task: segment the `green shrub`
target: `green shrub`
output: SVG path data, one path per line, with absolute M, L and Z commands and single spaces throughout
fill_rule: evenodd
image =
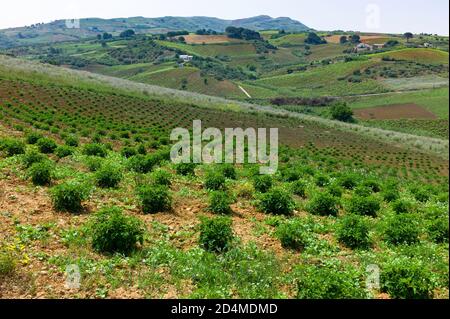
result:
M 297 274 L 297 285 L 298 289 L 297 298 L 300 299 L 363 299 L 367 297 L 363 286 L 360 272 L 350 266 L 343 266 L 336 262 L 318 266 L 316 265 L 309 265 L 301 266 Z
M 51 191 L 51 195 L 53 203 L 55 210 L 63 212 L 78 213 L 83 210 L 82 202 L 88 199 L 91 190 L 90 186 L 73 181 L 70 181 L 54 187 Z
M 25 137 L 27 144 L 33 145 L 37 143 L 39 139 L 43 138 L 43 135 L 41 133 L 35 132 L 29 132 Z
M 13 254 L 10 253 L 6 248 L 0 247 L 0 279 L 5 276 L 11 275 L 15 271 L 17 264 Z
M 227 250 L 231 248 L 233 240 L 232 220 L 227 217 L 217 217 L 212 219 L 206 218 L 202 218 L 200 226 L 200 233 L 199 242 L 202 247 L 208 251 L 215 252 L 219 253 Z
M 42 138 L 37 141 L 37 145 L 39 149 L 40 152 L 44 154 L 50 154 L 54 153 L 54 152 L 58 146 L 54 140 L 49 138 L 44 138 L 46 137 Z
M 8 139 L 0 140 L 0 150 L 4 152 L 6 156 L 11 157 L 17 155 L 25 154 L 25 144 L 21 141 L 17 139 L 9 138 Z
M 92 247 L 97 251 L 103 253 L 118 253 L 126 255 L 130 253 L 136 249 L 138 243 L 143 244 L 144 226 L 140 220 L 134 217 L 125 215 L 120 208 L 114 207 L 103 209 L 96 214 L 90 226 L 90 233 L 92 237 Z
M 387 221 L 385 232 L 385 240 L 389 243 L 395 245 L 400 245 L 404 244 L 408 245 L 418 243 L 419 241 L 420 229 L 419 224 L 415 215 L 411 214 L 403 214 L 399 215 L 391 216 Z
M 370 247 L 369 230 L 369 225 L 367 221 L 361 216 L 355 215 L 350 214 L 342 218 L 342 219 L 338 224 L 336 234 L 339 241 L 346 246 L 352 249 L 366 249 Z
M 290 167 L 281 171 L 283 179 L 286 182 L 294 182 L 298 180 L 302 177 L 302 173 L 299 168 L 295 167 Z
M 388 294 L 393 299 L 429 299 L 433 297 L 433 291 L 436 286 L 431 270 L 427 268 L 424 264 L 412 258 L 402 257 L 393 260 L 386 264 L 382 269 L 380 278 L 382 291 Z
M 272 188 L 273 184 L 273 180 L 271 176 L 269 175 L 258 175 L 253 178 L 253 183 L 254 189 L 258 192 L 262 193 L 266 193 Z
M 70 156 L 74 153 L 74 149 L 72 147 L 65 145 L 64 145 L 56 148 L 55 153 L 56 156 L 61 159 L 62 158 L 64 158 Z
M 376 217 L 378 212 L 380 209 L 380 205 L 379 201 L 375 198 L 371 196 L 367 197 L 357 196 L 353 196 L 350 201 L 346 210 L 350 213 L 367 216 Z
M 222 173 L 224 177 L 228 179 L 235 180 L 237 176 L 236 171 L 234 165 L 230 164 L 223 164 L 219 167 L 220 172 Z
M 424 203 L 430 200 L 432 194 L 430 193 L 432 192 L 431 190 L 424 187 L 420 187 L 416 186 L 418 187 L 412 187 L 410 190 L 416 200 L 422 203 Z
M 35 150 L 29 150 L 24 156 L 22 160 L 25 167 L 28 168 L 32 166 L 33 164 L 45 161 L 46 160 L 48 160 L 47 156 L 44 155 Z
M 449 239 L 449 222 L 448 215 L 446 216 L 441 216 L 434 218 L 430 221 L 429 222 L 427 226 L 427 230 L 429 238 L 434 242 L 439 244 L 442 243 L 448 243 Z
M 52 162 L 48 160 L 38 162 L 34 164 L 30 167 L 28 171 L 28 175 L 29 175 L 33 184 L 36 185 L 40 186 L 49 185 L 51 182 L 54 169 L 54 166 Z
M 384 190 L 383 191 L 381 194 L 385 202 L 392 202 L 400 198 L 400 196 L 398 190 L 394 188 L 388 188 Z
M 90 172 L 95 172 L 100 169 L 103 163 L 104 159 L 99 157 L 91 156 L 92 157 L 88 157 L 85 161 L 85 163 Z
M 293 194 L 299 196 L 303 198 L 306 198 L 306 183 L 300 180 L 297 180 L 291 184 L 291 190 Z
M 91 144 L 86 144 L 83 149 L 82 153 L 85 155 L 90 156 L 102 157 L 103 158 L 107 156 L 107 152 L 106 148 L 103 144 L 93 143 Z
M 65 140 L 65 142 L 66 146 L 73 147 L 78 147 L 79 145 L 79 140 L 76 136 L 70 135 L 72 136 L 68 136 Z
M 154 164 L 148 160 L 148 157 L 144 155 L 137 155 L 128 159 L 127 165 L 128 169 L 129 169 L 137 173 L 140 173 L 145 174 L 153 170 Z
M 159 185 L 145 185 L 138 188 L 138 197 L 140 202 L 141 208 L 144 214 L 152 214 L 170 210 L 172 204 L 172 200 L 167 187 Z
M 232 203 L 232 199 L 231 201 L 230 195 L 225 192 L 221 191 L 215 191 L 210 194 L 209 205 L 208 209 L 213 213 L 218 214 L 227 215 L 232 213 L 230 206 Z
M 361 186 L 371 189 L 372 192 L 377 193 L 381 191 L 381 185 L 375 180 L 369 179 L 365 181 L 364 181 Z
M 261 195 L 261 198 L 259 204 L 260 209 L 265 213 L 279 215 L 291 215 L 295 207 L 295 203 L 290 194 L 283 189 L 279 188 L 275 188 L 265 194 Z
M 207 190 L 221 190 L 225 189 L 225 185 L 226 181 L 225 177 L 219 172 L 215 171 L 208 171 L 206 175 L 204 185 Z
M 319 175 L 315 177 L 315 184 L 319 187 L 324 187 L 328 185 L 329 184 L 329 180 L 328 176 L 323 175 Z
M 354 114 L 352 109 L 348 106 L 345 104 L 340 103 L 333 105 L 330 110 L 330 114 L 332 119 L 344 122 L 354 122 L 353 114 Z
M 193 163 L 180 163 L 176 165 L 176 171 L 178 175 L 186 176 L 193 175 L 191 176 L 195 175 L 195 170 L 197 166 L 197 164 Z
M 94 177 L 97 185 L 102 188 L 116 188 L 122 180 L 123 176 L 121 167 L 111 162 L 107 162 L 102 164 L 102 165 L 96 172 Z
M 346 189 L 351 190 L 355 188 L 358 184 L 358 176 L 357 176 L 353 174 L 346 174 L 348 175 L 341 176 L 338 180 L 338 184 Z
M 398 214 L 403 214 L 410 213 L 414 212 L 414 204 L 409 201 L 405 199 L 399 199 L 392 203 L 392 205 L 393 211 Z
M 133 157 L 134 156 L 138 154 L 137 150 L 135 148 L 127 146 L 128 147 L 124 147 L 121 151 L 121 155 L 127 158 Z
M 354 194 L 360 197 L 367 197 L 371 196 L 373 192 L 372 189 L 369 188 L 364 186 L 359 186 L 354 189 Z
M 327 192 L 333 196 L 337 198 L 341 198 L 344 192 L 343 188 L 336 184 L 330 184 L 326 189 Z
M 151 174 L 151 178 L 154 184 L 158 185 L 167 186 L 167 187 L 171 186 L 171 174 L 165 170 L 159 169 L 157 170 L 156 170 Z
M 282 223 L 277 227 L 275 234 L 280 241 L 283 247 L 289 249 L 297 250 L 301 250 L 305 248 L 307 244 L 309 235 L 308 231 L 305 228 L 303 223 L 299 220 L 294 220 Z
M 338 210 L 339 201 L 337 198 L 328 193 L 319 193 L 313 197 L 307 205 L 306 210 L 310 213 L 316 215 L 325 216 L 329 215 L 333 216 L 337 216 L 339 209 Z

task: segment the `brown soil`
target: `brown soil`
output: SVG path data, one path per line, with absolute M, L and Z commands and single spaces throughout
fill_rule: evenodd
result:
M 227 36 L 223 35 L 187 35 L 189 36 L 185 36 L 186 42 L 186 43 L 191 44 L 204 44 L 202 43 L 209 44 L 214 44 L 227 43 L 231 42 L 229 38 Z
M 355 110 L 355 116 L 360 119 L 365 120 L 375 120 L 408 119 L 437 119 L 437 116 L 424 108 L 418 105 L 414 104 L 398 104 L 394 105 L 390 105 L 370 108 Z

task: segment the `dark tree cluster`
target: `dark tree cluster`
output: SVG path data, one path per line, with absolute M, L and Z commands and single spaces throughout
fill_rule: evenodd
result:
M 258 32 L 251 30 L 243 28 L 229 27 L 225 29 L 228 36 L 228 37 L 236 39 L 249 40 L 263 40 L 262 36 Z

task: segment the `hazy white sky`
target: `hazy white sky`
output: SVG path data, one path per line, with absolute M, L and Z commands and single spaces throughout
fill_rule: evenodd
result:
M 139 16 L 151 17 L 170 16 L 212 16 L 221 18 L 232 19 L 254 16 L 263 14 L 275 17 L 284 16 L 299 20 L 310 27 L 321 30 L 333 30 L 338 29 L 364 31 L 402 33 L 408 31 L 418 33 L 423 32 L 449 35 L 449 0 L 226 0 L 222 1 L 206 0 L 133 0 L 120 1 L 112 0 L 15 0 L 11 1 L 5 0 L 0 5 L 0 28 L 29 25 L 40 22 L 49 22 L 57 19 L 95 17 L 108 18 Z

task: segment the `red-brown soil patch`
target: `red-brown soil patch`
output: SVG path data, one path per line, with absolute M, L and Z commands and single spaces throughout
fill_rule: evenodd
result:
M 437 119 L 437 116 L 431 112 L 420 106 L 415 104 L 397 104 L 391 105 L 369 108 L 356 110 L 354 112 L 356 117 L 363 120 L 375 120 L 408 119 Z

